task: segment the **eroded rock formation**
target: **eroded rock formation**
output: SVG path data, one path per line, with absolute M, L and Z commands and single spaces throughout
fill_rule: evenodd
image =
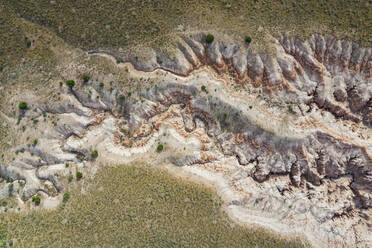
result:
M 147 87 L 129 97 L 118 90 L 103 90 L 95 80 L 73 89 L 64 87 L 61 102 L 41 104 L 33 115 L 40 116 L 46 114 L 58 116 L 59 120 L 54 127 L 46 128 L 38 144 L 21 147 L 26 151 L 18 155 L 16 160 L 7 165 L 1 165 L 0 174 L 10 181 L 17 182 L 16 190 L 25 201 L 40 191 L 50 195 L 57 195 L 64 190 L 60 180 L 66 177 L 71 169 L 66 167 L 66 163 L 74 164 L 77 171 L 93 166 L 91 153 L 94 148 L 99 151 L 101 161 L 123 163 L 138 159 L 161 163 L 166 159 L 218 184 L 231 215 L 243 222 L 259 224 L 284 232 L 294 232 L 304 234 L 315 247 L 369 247 L 372 243 L 369 234 L 371 230 L 372 186 L 371 138 L 360 138 L 353 134 L 344 134 L 338 129 L 331 133 L 332 126 L 324 127 L 333 123 L 318 113 L 325 111 L 331 113 L 340 123 L 357 123 L 357 128 L 368 134 L 372 121 L 371 49 L 361 48 L 353 42 L 336 40 L 331 37 L 315 35 L 305 42 L 295 38 L 277 38 L 275 44 L 276 54 L 252 54 L 247 48 L 216 41 L 206 45 L 204 35 L 184 36 L 173 60 L 156 53 L 145 61 L 123 56 L 108 51 L 119 62 L 131 62 L 137 70 L 150 71 L 160 68 L 178 75 L 189 76 L 180 82 L 165 80 L 161 83 Z M 203 65 L 211 65 L 218 73 L 229 72 L 234 75 L 236 84 L 250 84 L 262 90 L 266 102 L 295 106 L 293 113 L 298 119 L 288 126 L 294 130 L 281 133 L 261 125 L 262 121 L 271 122 L 274 127 L 279 122 L 264 107 L 255 110 L 243 101 L 236 102 L 230 91 L 216 93 L 207 77 L 197 80 L 205 80 L 206 89 L 192 85 L 195 80 L 190 73 Z M 308 126 L 300 123 L 309 122 L 311 114 L 317 115 L 319 123 Z M 156 154 L 156 143 L 168 144 L 164 152 Z M 5 186 L 0 195 L 4 199 L 8 194 Z

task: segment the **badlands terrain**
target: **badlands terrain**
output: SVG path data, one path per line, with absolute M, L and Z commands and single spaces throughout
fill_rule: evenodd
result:
M 221 19 L 229 17 L 235 9 L 240 14 L 235 21 L 246 18 L 238 8 L 262 10 L 261 24 L 251 24 L 243 38 L 235 34 L 245 26 L 239 22 L 232 30 L 205 21 L 196 27 L 187 9 L 179 15 L 184 17 L 184 22 L 172 24 L 176 17 L 164 11 L 171 21 L 155 30 L 160 21 L 152 11 L 150 24 L 136 19 L 144 14 L 131 9 L 129 13 L 136 22 L 120 24 L 131 28 L 122 30 L 123 37 L 110 33 L 116 22 L 105 25 L 106 32 L 97 31 L 97 37 L 91 36 L 91 28 L 101 24 L 89 14 L 86 19 L 89 24 L 81 32 L 67 19 L 59 16 L 55 1 L 42 2 L 45 12 L 35 10 L 34 1 L 24 5 L 5 3 L 2 7 L 4 32 L 0 81 L 0 201 L 0 245 L 22 247 L 212 247 L 372 247 L 372 50 L 370 46 L 371 22 L 360 23 L 371 6 L 368 1 L 356 4 L 350 17 L 341 9 L 326 4 L 332 13 L 332 17 L 319 14 L 317 5 L 290 4 L 281 0 L 283 8 L 265 1 L 254 1 L 248 6 L 222 1 L 222 6 L 201 2 L 194 17 L 215 20 L 209 11 L 219 14 Z M 284 24 L 290 19 L 292 8 L 319 15 L 319 21 L 308 27 L 271 23 L 273 18 L 287 11 L 289 16 L 283 19 Z M 313 20 L 304 13 L 302 21 L 307 23 Z M 134 26 L 146 33 L 131 31 Z M 176 2 L 166 10 L 179 7 Z M 58 3 L 61 9 L 68 8 L 62 3 Z M 355 31 L 355 23 L 363 27 Z M 271 5 L 276 11 L 267 12 Z

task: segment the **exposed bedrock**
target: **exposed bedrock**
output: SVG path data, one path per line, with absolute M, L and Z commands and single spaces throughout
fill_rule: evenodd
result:
M 98 165 L 92 155 L 92 150 L 99 150 L 99 160 L 105 163 L 125 163 L 136 159 L 149 160 L 153 163 L 170 162 L 185 169 L 201 170 L 213 174 L 205 180 L 215 180 L 222 185 L 221 195 L 226 194 L 227 204 L 231 212 L 236 214 L 241 221 L 263 225 L 279 231 L 303 233 L 315 247 L 371 247 L 372 175 L 371 146 L 365 142 L 334 134 L 330 130 L 335 124 L 328 120 L 329 129 L 314 124 L 306 131 L 300 122 L 288 125 L 296 131 L 280 133 L 266 127 L 254 115 L 259 115 L 267 122 L 279 122 L 270 113 L 265 105 L 259 106 L 252 112 L 249 106 L 234 100 L 234 93 L 224 84 L 211 83 L 210 92 L 193 84 L 199 84 L 192 76 L 172 82 L 168 79 L 156 84 L 149 84 L 131 96 L 117 89 L 105 90 L 94 79 L 73 88 L 61 87 L 60 102 L 40 104 L 33 113 L 35 119 L 43 112 L 57 120 L 51 125 L 46 122 L 35 131 L 40 135 L 38 144 L 15 147 L 17 152 L 13 161 L 0 167 L 0 174 L 8 183 L 0 183 L 0 197 L 5 198 L 9 193 L 9 183 L 14 182 L 14 195 L 19 195 L 24 202 L 40 191 L 50 196 L 60 196 L 68 175 L 79 170 L 89 173 Z M 234 75 L 237 83 L 246 84 L 251 83 L 262 90 L 272 103 L 296 104 L 300 106 L 302 121 L 307 121 L 306 116 L 316 104 L 314 112 L 328 111 L 342 122 L 359 122 L 358 128 L 369 130 L 372 116 L 371 49 L 360 48 L 357 44 L 347 41 L 339 41 L 327 36 L 314 35 L 306 42 L 296 38 L 277 38 L 275 43 L 276 55 L 254 54 L 246 47 L 215 40 L 212 44 L 206 44 L 204 34 L 186 36 L 179 42 L 176 54 L 171 60 L 154 50 L 153 57 L 143 60 L 108 52 L 120 62 L 130 61 L 138 70 L 151 71 L 159 68 L 181 75 L 186 75 L 202 65 L 211 65 L 218 73 L 229 72 Z M 169 145 L 163 152 L 155 152 L 159 142 Z M 27 112 L 23 118 L 32 120 Z M 216 91 L 211 90 L 217 85 L 221 87 Z M 207 76 L 204 80 L 216 80 Z
M 210 44 L 205 43 L 205 34 L 184 35 L 178 43 L 176 50 L 171 58 L 154 49 L 151 55 L 143 58 L 120 54 L 113 51 L 99 50 L 89 51 L 89 53 L 104 53 L 112 55 L 119 62 L 131 62 L 137 70 L 146 71 L 152 71 L 160 68 L 184 76 L 203 65 L 211 65 L 218 73 L 227 72 L 232 73 L 238 83 L 243 84 L 251 83 L 256 87 L 261 87 L 272 102 L 307 104 L 316 103 L 318 107 L 327 110 L 337 117 L 358 123 L 362 122 L 371 128 L 372 82 L 372 48 L 361 48 L 357 43 L 346 40 L 339 40 L 327 35 L 314 35 L 305 41 L 298 38 L 277 37 L 273 46 L 274 54 L 260 53 L 256 54 L 252 53 L 247 45 L 239 45 L 217 40 Z
M 280 136 L 257 125 L 240 109 L 211 94 L 206 94 L 194 86 L 180 83 L 161 83 L 146 88 L 135 96 L 122 99 L 120 91 L 104 91 L 99 89 L 98 82 L 91 82 L 79 89 L 66 89 L 60 103 L 39 107 L 48 114 L 57 114 L 64 124 L 58 124 L 46 131 L 37 146 L 24 146 L 25 152 L 18 155 L 17 159 L 8 165 L 0 166 L 0 173 L 2 177 L 17 184 L 17 191 L 24 201 L 40 191 L 52 196 L 64 191 L 61 182 L 69 173 L 64 163 L 76 164 L 77 168 L 83 168 L 90 164 L 92 145 L 97 144 L 104 145 L 107 159 L 117 157 L 120 162 L 125 158 L 150 152 L 156 139 L 161 139 L 164 125 L 172 126 L 170 140 L 183 141 L 186 151 L 177 155 L 173 152 L 167 155 L 170 161 L 179 166 L 206 166 L 218 164 L 229 184 L 230 190 L 238 192 L 241 197 L 235 200 L 233 205 L 250 211 L 261 218 L 270 218 L 273 223 L 296 227 L 297 232 L 306 234 L 311 229 L 318 229 L 312 234 L 319 234 L 319 242 L 314 246 L 323 246 L 366 247 L 372 242 L 368 236 L 371 224 L 370 216 L 372 207 L 372 161 L 364 147 L 360 147 L 338 139 L 324 132 L 316 131 L 304 137 L 292 137 Z M 224 161 L 229 157 L 237 161 L 232 170 Z M 298 210 L 297 203 L 306 206 L 306 211 Z M 89 91 L 97 97 L 87 97 Z

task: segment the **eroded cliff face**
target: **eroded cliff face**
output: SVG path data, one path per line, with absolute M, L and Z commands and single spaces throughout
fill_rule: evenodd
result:
M 262 225 L 284 233 L 304 234 L 315 247 L 371 247 L 372 171 L 372 82 L 371 78 L 372 62 L 371 49 L 362 48 L 353 42 L 336 40 L 331 37 L 315 35 L 305 42 L 298 39 L 281 37 L 273 40 L 274 54 L 253 54 L 248 47 L 216 41 L 207 45 L 203 34 L 183 36 L 172 59 L 154 51 L 152 57 L 138 58 L 107 51 L 91 51 L 90 54 L 110 54 L 120 63 L 130 62 L 136 70 L 131 70 L 134 76 L 160 79 L 158 83 L 146 83 L 136 91 L 129 94 L 118 89 L 104 89 L 95 79 L 72 88 L 60 87 L 61 99 L 56 102 L 44 102 L 40 100 L 36 110 L 23 113 L 25 119 L 36 119 L 48 115 L 55 119 L 52 125 L 43 122 L 35 132 L 41 134 L 37 144 L 14 148 L 23 149 L 10 164 L 0 166 L 0 174 L 14 184 L 11 192 L 8 182 L 0 191 L 1 199 L 12 194 L 18 196 L 21 204 L 40 192 L 46 197 L 60 199 L 69 173 L 79 170 L 91 176 L 101 163 L 123 163 L 139 160 L 155 164 L 171 163 L 215 186 L 224 199 L 230 216 L 242 222 Z M 90 155 L 94 149 L 99 152 L 98 161 Z M 164 144 L 164 152 L 156 151 L 157 144 Z

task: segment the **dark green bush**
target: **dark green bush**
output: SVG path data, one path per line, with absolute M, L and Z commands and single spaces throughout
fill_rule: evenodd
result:
M 88 75 L 83 75 L 82 78 L 84 83 L 88 82 L 90 78 Z
M 91 153 L 92 158 L 96 159 L 98 156 L 98 152 L 99 151 L 95 150 Z
M 75 85 L 75 84 L 74 80 L 68 80 L 67 79 L 66 84 L 69 88 L 73 88 Z
M 209 44 L 213 42 L 214 40 L 214 36 L 212 34 L 208 34 L 206 37 L 206 42 Z
M 207 90 L 206 91 L 206 87 L 207 86 L 203 85 L 201 86 L 201 90 L 206 92 Z
M 161 152 L 164 148 L 163 144 L 158 144 L 157 149 L 158 152 Z
M 70 194 L 66 192 L 67 193 L 64 193 L 63 197 L 63 201 L 66 202 L 70 199 Z
M 33 146 L 36 146 L 38 143 L 38 139 L 34 139 L 33 144 Z
M 82 172 L 77 171 L 76 173 L 76 177 L 78 181 L 79 180 L 82 179 L 83 175 Z
M 125 100 L 125 97 L 122 93 L 119 97 L 120 100 Z
M 19 106 L 19 109 L 24 110 L 25 110 L 29 107 L 28 106 L 26 102 L 20 102 L 18 106 Z
M 99 86 L 102 88 L 104 87 L 104 83 L 102 82 L 98 84 L 100 85 Z
M 249 44 L 250 42 L 251 44 L 252 38 L 250 36 L 246 36 L 245 38 L 245 42 Z
M 32 202 L 36 203 L 35 204 L 35 205 L 39 205 L 41 201 L 41 200 L 39 196 L 33 196 L 32 198 Z

